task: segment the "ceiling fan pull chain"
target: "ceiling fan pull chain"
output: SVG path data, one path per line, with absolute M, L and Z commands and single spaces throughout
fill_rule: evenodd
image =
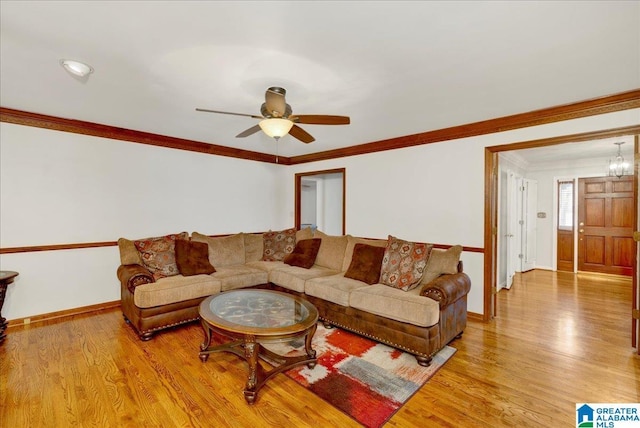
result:
M 278 150 L 279 142 L 279 137 L 274 137 L 274 138 L 276 142 L 276 158 L 275 156 L 276 164 L 280 163 L 279 162 L 278 156 L 279 152 Z

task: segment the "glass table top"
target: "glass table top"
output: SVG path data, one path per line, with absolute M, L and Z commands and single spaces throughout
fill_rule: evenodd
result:
M 206 305 L 211 315 L 226 324 L 230 324 L 239 326 L 269 329 L 274 329 L 292 326 L 308 320 L 311 315 L 310 311 L 317 312 L 311 304 L 293 296 L 282 293 L 264 290 L 235 290 L 222 293 L 211 298 Z

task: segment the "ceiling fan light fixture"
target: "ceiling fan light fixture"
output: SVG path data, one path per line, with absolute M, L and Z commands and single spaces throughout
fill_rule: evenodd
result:
M 278 139 L 287 134 L 290 130 L 294 124 L 291 120 L 278 118 L 270 118 L 262 120 L 258 123 L 262 131 L 270 137 Z
M 94 68 L 89 65 L 78 61 L 66 59 L 61 59 L 60 62 L 61 66 L 65 68 L 69 72 L 77 76 L 84 77 L 94 72 Z

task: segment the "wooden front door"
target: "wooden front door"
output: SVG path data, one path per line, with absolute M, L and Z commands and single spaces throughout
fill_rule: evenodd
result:
M 634 178 L 629 175 L 621 178 L 613 177 L 602 177 L 579 179 L 578 214 L 579 219 L 578 226 L 579 237 L 578 244 L 578 270 L 632 276 L 635 262 L 635 243 L 633 239 L 634 221 Z

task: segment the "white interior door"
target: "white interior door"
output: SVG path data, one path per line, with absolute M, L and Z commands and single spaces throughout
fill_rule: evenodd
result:
M 507 179 L 507 227 L 505 240 L 507 247 L 506 283 L 505 288 L 510 289 L 513 283 L 513 279 L 516 271 L 519 264 L 519 260 L 518 256 L 520 252 L 516 242 L 516 238 L 518 226 L 517 208 L 518 194 L 518 187 L 517 178 L 514 173 L 509 172 Z
M 508 169 L 500 170 L 500 177 L 498 191 L 498 198 L 499 204 L 497 252 L 498 255 L 496 264 L 497 278 L 497 288 L 501 289 L 505 288 L 510 289 L 512 285 L 515 274 L 520 268 L 520 250 L 518 238 L 519 234 L 518 227 L 519 229 L 518 205 L 521 201 L 518 194 L 519 177 L 512 171 Z
M 520 221 L 521 231 L 521 251 L 520 255 L 521 265 L 521 271 L 523 272 L 534 269 L 536 264 L 536 253 L 537 249 L 536 244 L 537 222 L 537 181 L 524 178 L 520 190 L 522 198 L 522 208 L 521 212 L 522 216 Z

